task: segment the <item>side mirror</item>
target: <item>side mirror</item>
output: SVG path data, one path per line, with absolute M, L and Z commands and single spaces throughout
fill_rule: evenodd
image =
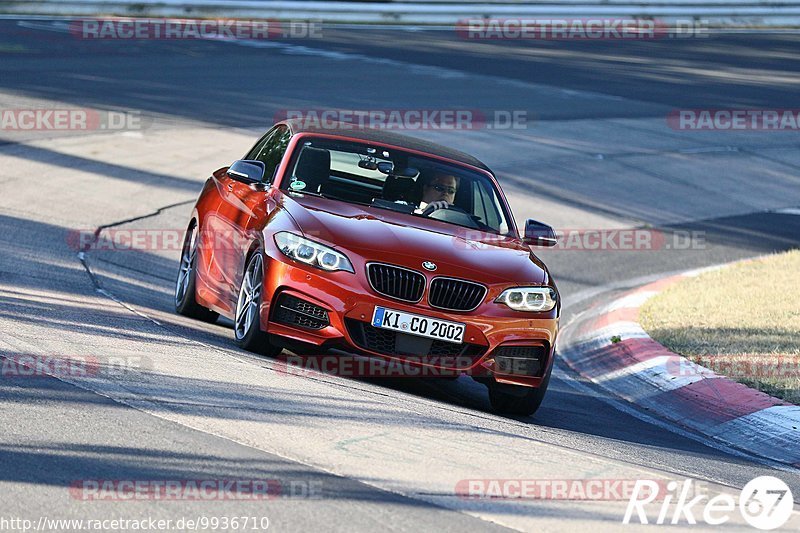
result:
M 228 176 L 234 180 L 249 184 L 262 182 L 265 174 L 265 163 L 255 160 L 237 160 L 231 164 L 227 171 Z
M 537 246 L 551 247 L 557 244 L 557 237 L 554 229 L 550 226 L 532 219 L 527 219 L 525 227 L 525 233 L 523 241 L 527 244 Z

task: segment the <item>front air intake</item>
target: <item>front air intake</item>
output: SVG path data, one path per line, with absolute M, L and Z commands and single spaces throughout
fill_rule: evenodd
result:
M 291 295 L 287 294 L 282 294 L 277 301 L 277 308 L 274 314 L 273 320 L 280 323 L 305 329 L 318 330 L 323 328 L 329 325 L 329 318 L 326 310 L 316 305 Z
M 534 346 L 500 346 L 492 354 L 495 361 L 495 370 L 500 373 L 524 376 L 536 377 L 541 376 L 544 370 L 548 352 L 547 347 L 539 345 Z

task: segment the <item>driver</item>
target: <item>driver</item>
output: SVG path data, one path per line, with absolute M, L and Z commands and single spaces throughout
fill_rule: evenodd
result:
M 459 178 L 451 174 L 442 171 L 438 171 L 427 177 L 423 178 L 422 189 L 422 197 L 418 208 L 416 212 L 427 216 L 439 209 L 446 209 L 452 205 L 459 185 Z

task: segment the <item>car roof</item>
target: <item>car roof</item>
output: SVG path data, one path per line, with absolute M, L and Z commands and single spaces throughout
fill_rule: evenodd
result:
M 301 133 L 310 133 L 334 135 L 364 141 L 387 144 L 443 157 L 484 170 L 493 174 L 487 166 L 475 157 L 454 149 L 431 142 L 384 130 L 365 128 L 354 124 L 340 123 L 333 123 L 333 127 L 314 127 L 301 119 L 281 121 L 288 126 L 292 134 Z

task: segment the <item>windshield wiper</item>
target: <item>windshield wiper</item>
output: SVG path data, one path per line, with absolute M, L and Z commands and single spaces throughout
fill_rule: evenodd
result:
M 285 191 L 291 194 L 306 195 L 307 195 L 324 198 L 327 198 L 323 194 L 309 191 L 295 190 L 288 189 Z

